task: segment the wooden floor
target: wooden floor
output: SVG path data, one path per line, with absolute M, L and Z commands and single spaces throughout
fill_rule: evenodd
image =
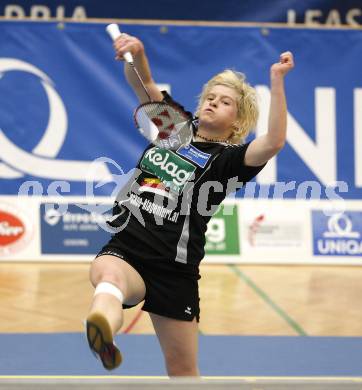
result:
M 253 266 L 205 265 L 201 266 L 201 311 L 200 332 L 204 334 L 243 335 L 271 335 L 362 336 L 362 267 L 324 266 Z M 0 263 L 0 306 L 1 314 L 0 333 L 33 332 L 74 332 L 83 331 L 83 322 L 91 300 L 93 289 L 88 281 L 88 263 Z M 154 333 L 147 312 L 139 315 L 140 306 L 126 311 L 125 322 L 122 330 L 131 333 Z

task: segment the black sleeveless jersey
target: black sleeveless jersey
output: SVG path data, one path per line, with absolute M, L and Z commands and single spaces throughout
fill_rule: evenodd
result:
M 141 157 L 133 176 L 116 197 L 112 220 L 108 223 L 116 229 L 115 238 L 121 250 L 134 259 L 147 259 L 147 261 L 165 261 L 189 264 L 198 264 L 204 256 L 205 235 L 208 222 L 218 206 L 229 193 L 235 191 L 258 174 L 263 167 L 249 167 L 244 164 L 244 157 L 249 144 L 235 145 L 213 142 L 192 142 L 174 151 L 163 149 L 153 145 L 148 146 Z

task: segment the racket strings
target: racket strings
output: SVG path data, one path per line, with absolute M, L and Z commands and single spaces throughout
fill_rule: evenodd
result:
M 190 142 L 192 136 L 191 123 L 190 117 L 184 112 L 164 102 L 149 102 L 141 105 L 136 109 L 134 117 L 137 126 L 142 134 L 152 142 L 164 147 L 170 148 L 170 147 L 179 145 Z
M 159 133 L 159 137 L 162 139 L 165 138 L 173 133 L 177 132 L 182 128 L 176 125 L 187 123 L 188 118 L 180 112 L 176 110 L 171 106 L 165 104 L 155 103 L 148 103 L 139 108 L 139 115 L 142 116 L 142 122 L 150 121 L 156 126 Z

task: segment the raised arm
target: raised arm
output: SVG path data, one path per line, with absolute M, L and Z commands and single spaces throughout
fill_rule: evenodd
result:
M 148 91 L 150 96 L 153 101 L 162 101 L 163 96 L 153 79 L 143 43 L 137 38 L 124 33 L 122 33 L 120 37 L 114 42 L 114 46 L 116 53 L 116 60 L 123 60 L 123 56 L 128 50 L 133 56 L 135 65 Z M 140 82 L 129 64 L 125 61 L 124 66 L 124 70 L 127 81 L 134 91 L 141 103 L 148 101 L 148 98 L 140 83 Z
M 284 77 L 294 66 L 293 56 L 291 52 L 285 52 L 280 55 L 280 62 L 272 65 L 270 70 L 271 86 L 271 97 L 269 113 L 268 129 L 267 133 L 253 140 L 246 151 L 245 160 L 245 164 L 251 166 L 258 166 L 265 163 L 282 149 L 285 143 L 286 138 L 287 116 L 287 108 L 284 85 Z

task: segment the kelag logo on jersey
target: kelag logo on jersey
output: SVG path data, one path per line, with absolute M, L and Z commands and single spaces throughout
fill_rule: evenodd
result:
M 158 177 L 166 187 L 175 192 L 180 193 L 193 174 L 196 168 L 194 165 L 186 161 L 169 150 L 156 147 L 154 147 L 146 152 L 140 163 L 141 169 L 149 173 Z
M 71 253 L 78 254 L 96 254 L 101 248 L 110 238 L 110 234 L 103 230 L 100 226 L 111 215 L 105 215 L 95 212 L 90 212 L 79 207 L 75 204 L 68 204 L 66 212 L 62 213 L 55 209 L 50 207 L 50 204 L 43 203 L 40 207 L 41 229 L 41 245 L 43 254 L 67 254 Z
M 321 211 L 312 211 L 313 237 L 313 251 L 314 255 L 335 256 L 362 256 L 362 212 L 354 211 L 349 211 L 342 214 L 335 214 L 331 216 L 327 216 Z

